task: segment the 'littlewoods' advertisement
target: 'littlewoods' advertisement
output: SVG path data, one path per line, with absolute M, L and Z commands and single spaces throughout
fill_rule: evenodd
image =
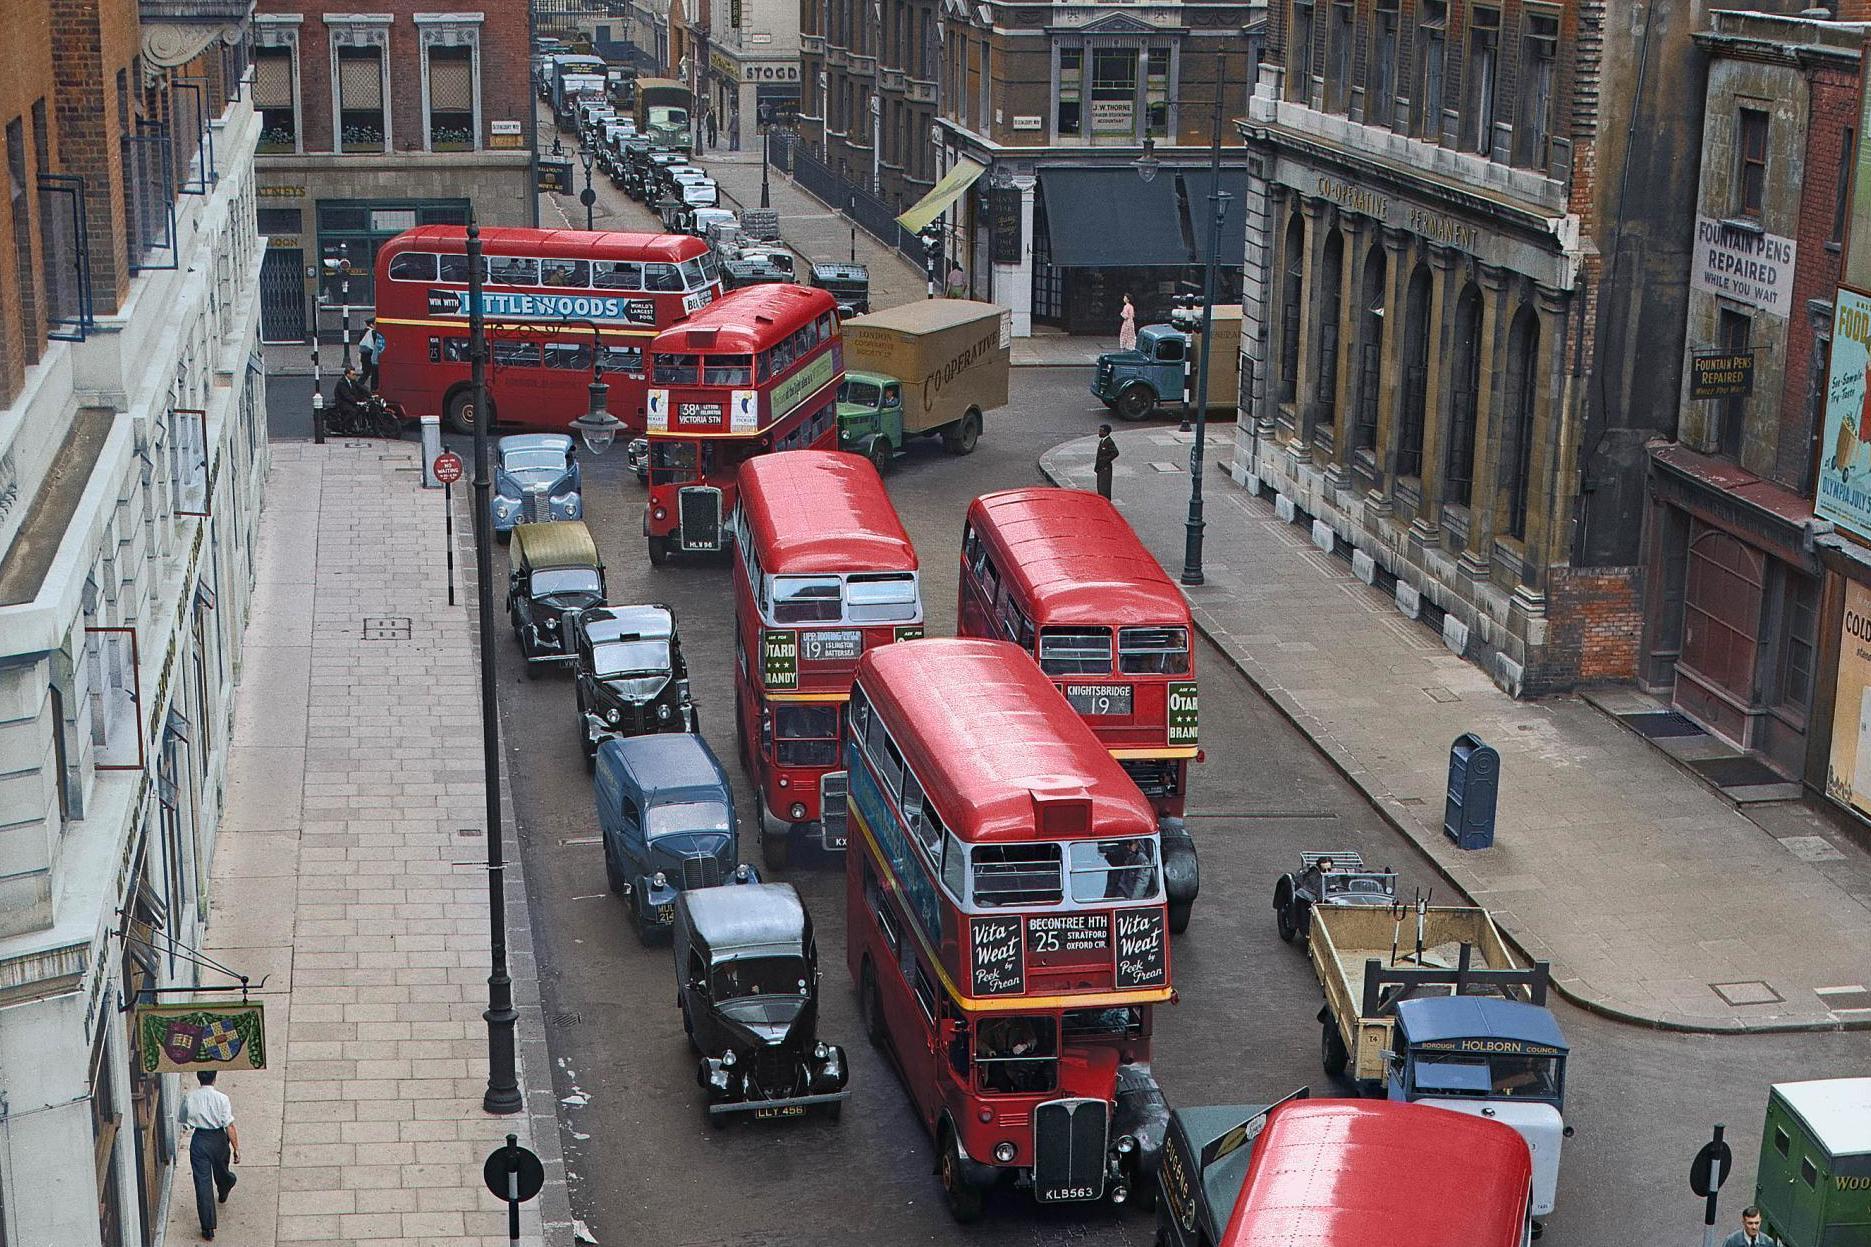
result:
M 1837 294 L 1823 428 L 1821 432 L 1816 513 L 1861 537 L 1871 539 L 1871 393 L 1866 386 L 1867 343 L 1871 338 L 1871 297 L 1842 287 Z

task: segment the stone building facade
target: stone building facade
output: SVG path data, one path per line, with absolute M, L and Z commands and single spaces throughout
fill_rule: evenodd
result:
M 1248 488 L 1272 490 L 1322 537 L 1354 546 L 1367 573 L 1516 695 L 1635 675 L 1641 629 L 1639 547 L 1649 438 L 1674 429 L 1679 376 L 1654 362 L 1681 358 L 1699 126 L 1680 100 L 1702 98 L 1702 53 L 1692 40 L 1691 6 L 1422 0 L 1274 0 L 1266 52 L 1248 119 L 1243 401 L 1233 472 Z
M 221 815 L 233 697 L 256 566 L 254 545 L 266 466 L 264 379 L 258 351 L 259 270 L 254 154 L 261 123 L 250 105 L 248 0 L 64 0 L 25 0 L 0 9 L 0 141 L 16 192 L 0 205 L 0 232 L 14 240 L 13 261 L 0 265 L 0 781 L 0 1233 L 9 1243 L 133 1247 L 156 1243 L 178 1143 L 179 1079 L 140 1072 L 124 1006 L 203 981 L 191 958 L 208 912 L 207 884 Z
M 1823 410 L 1832 307 L 1845 231 L 1863 29 L 1857 25 L 1754 13 L 1716 12 L 1696 41 L 1710 56 L 1682 371 L 1684 399 L 1675 438 L 1653 442 L 1646 523 L 1646 623 L 1639 681 L 1708 729 L 1757 754 L 1788 779 L 1805 774 L 1818 663 L 1822 567 L 1813 543 L 1814 444 Z M 1751 364 L 1750 392 L 1697 399 L 1693 385 L 1703 373 L 1713 389 L 1733 361 Z
M 806 143 L 849 182 L 872 190 L 887 202 L 909 207 L 931 190 L 938 176 L 933 135 L 943 10 L 938 0 L 799 0 L 800 58 L 799 131 Z
M 801 0 L 714 0 L 707 6 L 709 27 L 706 104 L 715 121 L 714 140 L 718 148 L 736 151 L 758 146 L 762 128 L 769 124 L 790 124 L 798 115 L 801 92 L 800 58 Z
M 445 11 L 421 0 L 384 0 L 366 12 L 349 3 L 264 0 L 256 17 L 254 98 L 263 118 L 260 167 L 261 229 L 269 238 L 265 287 L 265 333 L 270 341 L 303 341 L 316 323 L 326 333 L 337 328 L 340 302 L 367 309 L 374 300 L 371 264 L 381 243 L 415 224 L 464 223 L 470 204 L 482 225 L 528 225 L 537 223 L 534 160 L 535 111 L 530 89 L 530 18 L 524 4 L 493 4 L 477 10 Z M 347 291 L 333 265 L 341 260 L 353 270 Z

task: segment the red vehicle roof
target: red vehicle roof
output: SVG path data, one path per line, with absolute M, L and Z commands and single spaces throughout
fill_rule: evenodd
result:
M 919 562 L 874 464 L 859 455 L 835 451 L 793 450 L 749 458 L 739 469 L 740 506 L 753 531 L 764 570 L 770 574 L 916 571 Z
M 901 642 L 866 651 L 857 666 L 857 678 L 891 729 L 892 736 L 959 837 L 974 842 L 1064 838 L 1036 830 L 1036 797 L 1090 800 L 1090 828 L 1082 835 L 1147 837 L 1157 829 L 1152 808 L 1099 739 L 1025 652 L 1006 642 L 967 638 L 944 638 Z
M 1276 1107 L 1256 1141 L 1246 1179 L 1220 1247 L 1443 1247 L 1519 1247 L 1526 1223 L 1532 1168 L 1527 1144 L 1515 1130 L 1501 1123 L 1432 1106 L 1372 1100 L 1300 1100 Z
M 1027 488 L 984 494 L 971 504 L 968 514 L 978 531 L 992 530 L 1009 555 L 1001 574 L 1019 588 L 1037 626 L 1112 626 L 1190 624 L 1190 612 L 1182 593 L 1111 502 L 1090 491 L 1058 488 Z
M 632 259 L 675 263 L 701 256 L 709 250 L 704 240 L 685 235 L 620 232 L 593 232 L 565 229 L 536 229 L 520 227 L 484 227 L 479 234 L 485 254 L 584 259 Z M 466 228 L 453 225 L 428 225 L 407 230 L 386 242 L 378 253 L 378 265 L 385 263 L 385 257 L 405 251 L 434 251 L 444 253 L 466 253 Z
M 665 329 L 651 342 L 652 351 L 672 353 L 696 352 L 752 354 L 763 350 L 824 313 L 836 313 L 836 300 L 827 292 L 817 288 L 777 283 L 739 288 L 722 295 L 678 325 Z

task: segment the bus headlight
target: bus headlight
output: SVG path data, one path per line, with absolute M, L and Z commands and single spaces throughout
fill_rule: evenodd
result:
M 1012 1163 L 1017 1153 L 1016 1145 L 1010 1141 L 1001 1141 L 995 1145 L 993 1154 L 996 1161 L 1003 1164 Z
M 665 508 L 658 506 L 653 509 L 652 515 L 654 520 L 660 522 L 667 518 L 667 512 Z
M 789 814 L 795 821 L 799 821 L 805 818 L 807 811 L 806 806 L 800 802 L 794 802 L 789 809 Z
M 1116 1140 L 1115 1149 L 1119 1155 L 1128 1155 L 1136 1149 L 1136 1140 L 1132 1135 L 1126 1134 L 1121 1136 Z

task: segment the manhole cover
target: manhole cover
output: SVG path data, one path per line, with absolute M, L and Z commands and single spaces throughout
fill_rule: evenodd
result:
M 1620 716 L 1626 724 L 1647 738 L 1656 739 L 1697 736 L 1706 734 L 1702 728 L 1677 711 L 1636 713 Z
M 1730 1006 L 1742 1006 L 1781 1003 L 1785 998 L 1763 981 L 1745 981 L 1741 982 L 1710 984 L 1711 988 Z
M 565 1011 L 552 1014 L 550 1020 L 555 1027 L 569 1027 L 582 1025 L 585 1019 L 583 1013 L 578 1011 Z
M 363 617 L 363 639 L 389 641 L 408 640 L 411 636 L 411 617 Z
M 1445 687 L 1436 686 L 1427 687 L 1422 690 L 1431 700 L 1440 703 L 1452 703 L 1460 700 L 1458 695 Z
M 1843 860 L 1846 855 L 1824 837 L 1819 835 L 1782 837 L 1777 842 L 1801 861 L 1812 863 Z

